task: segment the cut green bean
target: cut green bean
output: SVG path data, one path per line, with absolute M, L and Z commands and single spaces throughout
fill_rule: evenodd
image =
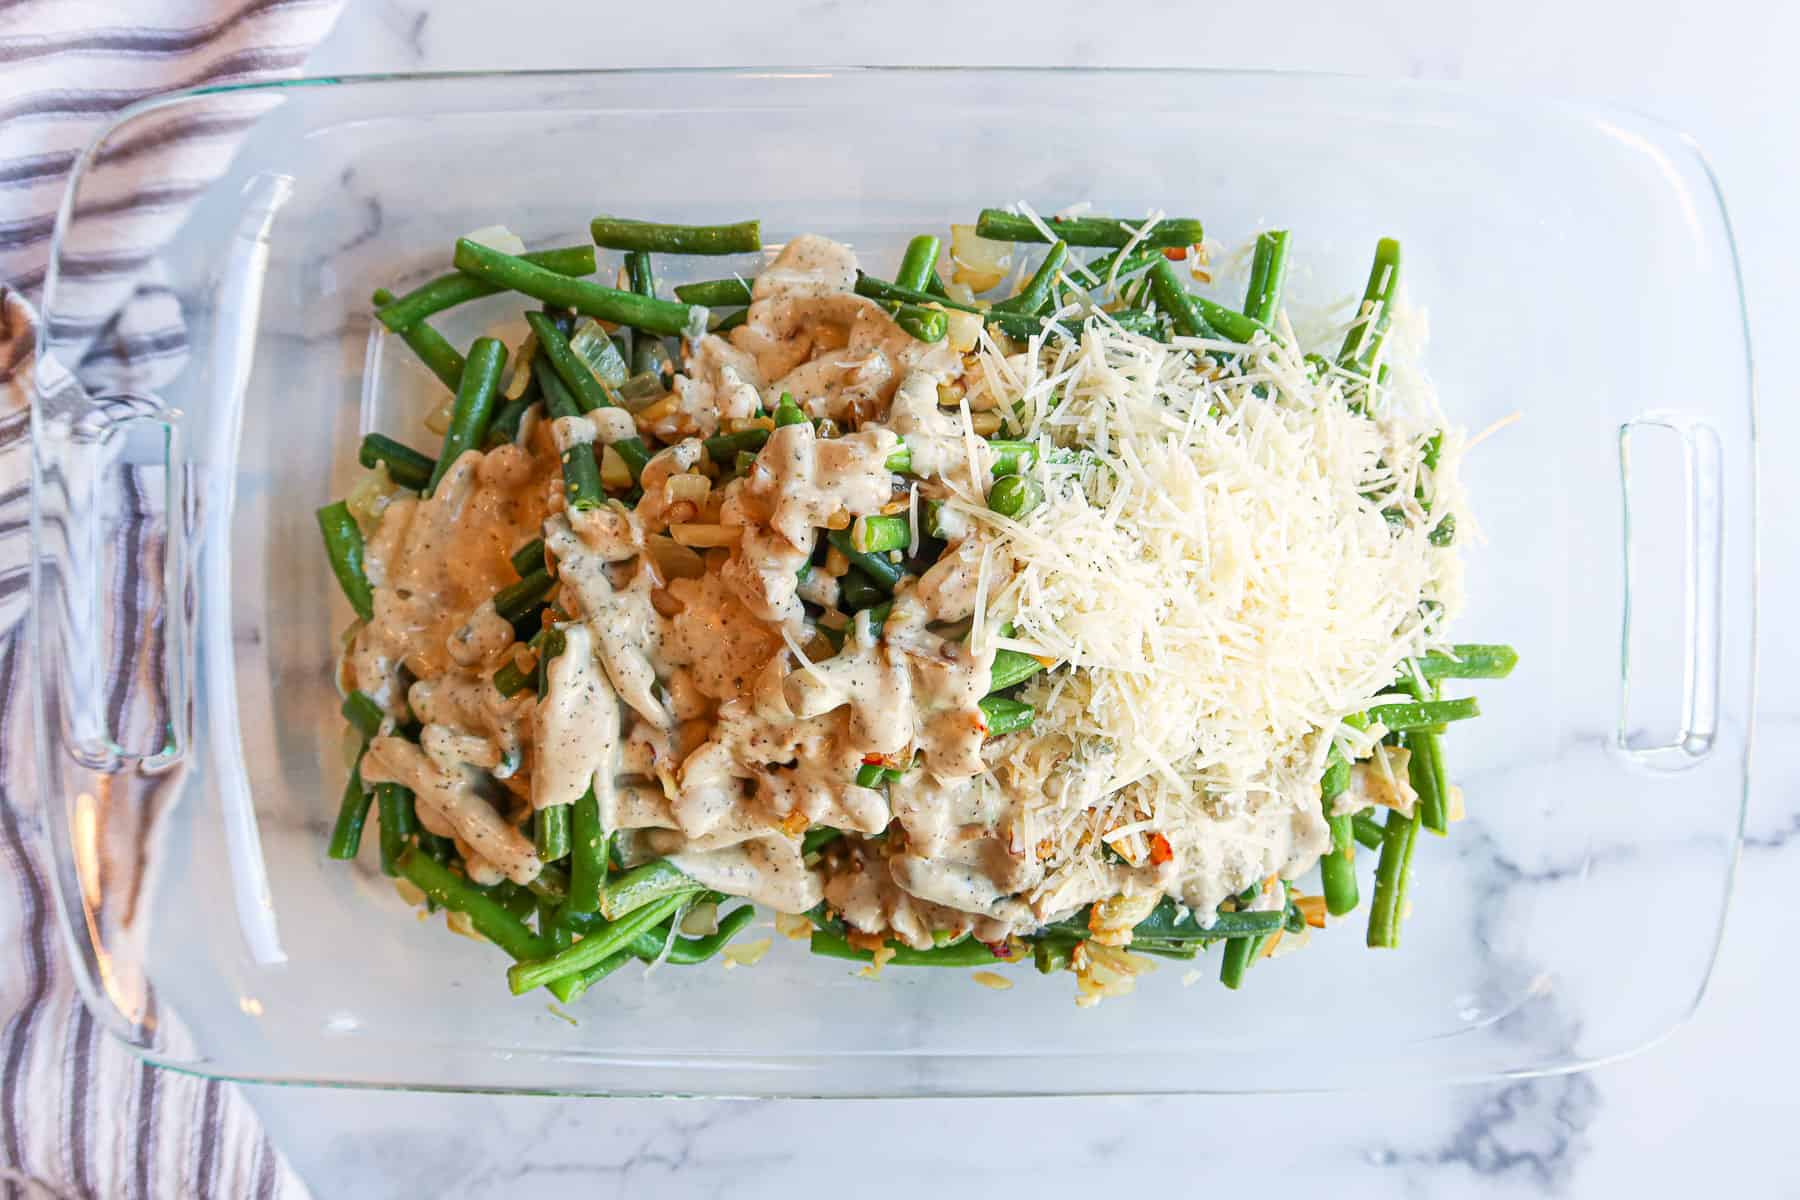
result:
M 812 854 L 831 842 L 843 836 L 842 831 L 835 828 L 823 826 L 815 826 L 805 832 L 802 838 L 802 856 Z
M 924 290 L 903 287 L 895 283 L 859 274 L 854 289 L 856 294 L 880 301 L 895 302 L 920 306 L 937 305 L 948 310 L 983 314 L 985 309 L 977 304 L 940 297 Z
M 674 289 L 675 294 L 681 302 L 710 308 L 748 305 L 752 303 L 752 285 L 743 279 L 733 278 L 694 282 L 678 285 Z
M 533 814 L 533 837 L 538 857 L 545 862 L 555 862 L 570 854 L 570 814 L 568 805 L 555 805 L 535 810 Z
M 937 309 L 903 303 L 895 317 L 896 324 L 916 340 L 927 343 L 935 343 L 944 339 L 948 331 L 948 319 L 945 313 Z
M 1382 238 L 1378 243 L 1355 323 L 1347 333 L 1338 356 L 1339 366 L 1365 375 L 1377 359 L 1388 331 L 1400 272 L 1400 245 L 1394 238 Z
M 357 615 L 365 621 L 373 617 L 373 591 L 364 569 L 364 540 L 360 529 L 344 501 L 337 501 L 317 509 L 315 514 L 332 570 L 346 598 Z
M 543 960 L 550 952 L 548 942 L 534 933 L 501 902 L 413 847 L 406 850 L 397 864 L 400 873 L 428 897 L 449 910 L 465 914 L 476 931 L 516 960 Z
M 920 950 L 904 946 L 889 945 L 894 954 L 884 961 L 884 966 L 966 968 L 987 966 L 1008 961 L 997 957 L 984 943 L 971 938 L 948 945 Z M 853 946 L 843 937 L 821 930 L 814 930 L 810 940 L 810 948 L 813 954 L 850 961 L 868 963 L 874 960 L 874 953 Z
M 1050 232 L 1047 236 L 1031 218 L 998 209 L 982 209 L 978 217 L 976 231 L 978 236 L 996 241 L 1044 243 L 1059 239 L 1071 246 L 1098 247 L 1125 247 L 1139 232 L 1144 222 L 1104 216 L 1062 218 L 1052 217 L 1042 221 Z M 1198 244 L 1204 240 L 1203 222 L 1190 218 L 1167 218 L 1141 229 L 1143 236 L 1135 243 L 1142 248 L 1178 247 Z
M 1019 294 L 994 306 L 992 312 L 1015 313 L 1033 315 L 1043 312 L 1050 305 L 1054 285 L 1068 257 L 1068 244 L 1058 241 L 1052 244 L 1030 280 Z
M 1168 314 L 1178 333 L 1184 336 L 1249 343 L 1259 332 L 1273 339 L 1274 335 L 1263 322 L 1234 311 L 1205 298 L 1190 295 L 1182 286 L 1171 265 L 1166 260 L 1152 266 L 1149 275 L 1152 293 L 1159 308 Z
M 436 468 L 436 460 L 382 434 L 371 433 L 364 436 L 359 449 L 359 462 L 363 467 L 373 469 L 379 464 L 385 464 L 390 479 L 399 486 L 420 492 L 430 483 Z
M 409 790 L 398 784 L 384 783 L 375 787 L 375 801 L 379 823 L 379 843 L 381 867 L 384 874 L 392 876 L 398 874 L 397 862 L 407 847 L 408 840 L 417 830 L 413 797 Z
M 581 442 L 570 445 L 560 456 L 566 506 L 572 510 L 583 511 L 595 509 L 605 502 L 605 494 L 598 461 L 592 443 Z M 547 376 L 543 384 L 547 414 L 553 419 L 580 416 L 580 411 L 560 379 L 551 374 Z
M 546 566 L 544 538 L 538 537 L 530 540 L 511 555 L 509 561 L 515 572 L 522 578 Z
M 482 449 L 490 451 L 516 442 L 526 412 L 541 400 L 540 390 L 534 379 L 527 384 L 525 390 L 516 398 L 503 400 L 495 410 L 482 444 Z
M 671 936 L 667 926 L 650 930 L 637 936 L 632 945 L 632 953 L 641 960 L 649 962 L 659 959 L 673 965 L 694 965 L 711 960 L 740 932 L 755 918 L 755 908 L 749 904 L 734 909 L 719 920 L 717 929 L 711 934 L 693 937 Z
M 1037 315 L 995 312 L 988 314 L 985 323 L 1010 338 L 1021 341 L 1052 331 L 1059 332 L 1072 340 L 1078 340 L 1082 334 L 1080 326 L 1058 321 L 1050 321 Z M 1109 320 L 1126 332 L 1164 340 L 1161 336 L 1162 331 L 1156 319 L 1142 310 L 1124 310 L 1116 312 L 1095 312 L 1093 319 Z
M 338 860 L 348 860 L 356 858 L 372 799 L 360 777 L 360 758 L 358 764 L 352 766 L 328 845 L 328 857 Z
M 1443 765 L 1441 742 L 1436 734 L 1428 730 L 1417 730 L 1404 735 L 1403 740 L 1410 753 L 1408 767 L 1409 781 L 1418 798 L 1417 805 L 1422 827 L 1440 835 L 1447 834 L 1448 820 L 1447 781 Z
M 431 372 L 453 392 L 459 389 L 466 359 L 452 345 L 427 322 L 421 320 L 413 322 L 398 330 L 397 334 Z M 392 294 L 384 289 L 378 289 L 373 296 L 374 303 L 379 306 L 393 301 Z
M 666 384 L 673 374 L 674 364 L 667 347 L 659 337 L 635 331 L 631 344 L 631 368 L 634 373 L 652 375 Z M 657 285 L 650 253 L 634 251 L 626 254 L 625 264 L 631 290 L 640 295 L 654 298 L 657 294 Z
M 1405 897 L 1410 878 L 1410 867 L 1420 821 L 1417 809 L 1410 818 L 1395 810 L 1390 810 L 1387 815 L 1377 869 L 1366 943 L 1370 948 L 1396 948 L 1399 942 L 1400 925 L 1405 914 Z
M 651 902 L 696 888 L 698 884 L 665 859 L 656 859 L 631 869 L 609 884 L 600 905 L 600 911 L 608 920 L 616 920 Z
M 769 429 L 751 428 L 734 433 L 717 435 L 704 439 L 703 445 L 709 457 L 717 465 L 723 466 L 734 462 L 736 454 L 743 452 L 755 453 L 763 447 L 771 435 Z
M 435 278 L 398 298 L 380 302 L 375 315 L 391 330 L 399 332 L 437 313 L 475 299 L 495 294 L 504 289 L 456 272 Z M 580 245 L 525 253 L 519 257 L 525 261 L 557 274 L 569 276 L 591 275 L 597 267 L 594 246 Z
M 492 413 L 507 355 L 506 346 L 496 338 L 476 338 L 471 348 L 440 453 L 432 475 L 422 494 L 429 496 L 447 471 L 464 452 L 480 449 Z
M 537 337 L 540 349 L 552 368 L 543 381 L 547 409 L 553 417 L 571 414 L 550 410 L 556 383 L 561 382 L 582 414 L 603 407 L 618 407 L 618 401 L 606 386 L 571 349 L 568 342 L 550 320 L 542 315 L 527 313 L 527 320 Z M 651 455 L 642 439 L 634 435 L 610 444 L 630 470 L 634 483 L 638 480 Z
M 1458 644 L 1452 646 L 1450 654 L 1434 651 L 1418 657 L 1415 661 L 1422 677 L 1428 681 L 1446 678 L 1506 678 L 1517 664 L 1518 654 L 1510 645 Z M 1411 673 L 1403 668 L 1400 678 L 1407 679 Z
M 1016 685 L 1045 669 L 1045 664 L 1033 655 L 1008 649 L 998 649 L 996 653 L 990 675 L 990 693 L 1003 691 Z
M 547 596 L 555 581 L 546 568 L 541 567 L 519 581 L 497 592 L 493 599 L 495 611 L 503 618 L 511 622 L 516 622 L 540 603 Z
M 1043 503 L 1045 497 L 1042 486 L 1034 479 L 1022 474 L 1011 474 L 998 479 L 988 494 L 988 505 L 991 510 L 1003 516 L 1014 519 L 1022 518 Z
M 680 336 L 692 329 L 705 329 L 708 317 L 706 309 L 642 296 L 631 292 L 605 287 L 587 280 L 566 277 L 462 238 L 457 242 L 454 260 L 457 269 L 489 283 L 533 297 L 559 308 L 569 309 L 617 324 L 628 325 L 658 334 Z
M 1356 841 L 1366 849 L 1379 850 L 1383 841 L 1383 826 L 1368 811 L 1355 813 L 1352 819 L 1352 832 Z
M 1141 937 L 1157 941 L 1168 941 L 1238 939 L 1272 933 L 1282 925 L 1283 913 L 1273 911 L 1220 911 L 1215 913 L 1213 923 L 1203 928 L 1190 910 L 1179 907 L 1171 898 L 1163 897 L 1150 914 L 1133 928 L 1133 940 Z M 1069 916 L 1045 926 L 1043 932 L 1084 938 L 1090 935 L 1090 905 Z
M 987 727 L 987 737 L 995 738 L 1030 727 L 1035 717 L 1035 708 L 1028 703 L 990 694 L 978 703 Z
M 885 592 L 891 594 L 905 573 L 901 566 L 890 561 L 885 555 L 868 553 L 857 550 L 847 530 L 834 530 L 827 535 L 830 545 L 838 550 Z
M 1252 963 L 1259 952 L 1267 934 L 1253 937 L 1233 940 L 1227 943 L 1222 957 L 1220 977 L 1221 983 L 1228 988 L 1235 990 L 1241 987 L 1245 972 Z
M 1321 784 L 1321 806 L 1331 834 L 1331 847 L 1320 859 L 1321 882 L 1328 913 L 1340 917 L 1354 910 L 1360 902 L 1359 889 L 1354 866 L 1354 836 L 1352 815 L 1333 815 L 1332 810 L 1336 800 L 1347 788 L 1350 778 L 1349 763 L 1333 745 L 1329 753 L 1329 763 Z
M 515 662 L 509 661 L 493 674 L 493 682 L 498 692 L 508 699 L 534 685 L 534 671 L 520 668 Z
M 652 901 L 620 918 L 606 929 L 584 938 L 570 947 L 554 954 L 517 962 L 508 971 L 509 986 L 514 995 L 523 994 L 561 978 L 585 971 L 629 946 L 639 934 L 668 920 L 700 887 L 690 881 L 683 890 Z
M 1285 280 L 1289 234 L 1285 229 L 1263 232 L 1257 237 L 1243 311 L 1245 315 L 1267 325 L 1274 321 L 1279 306 Z
M 1366 713 L 1371 722 L 1379 722 L 1390 732 L 1405 732 L 1418 729 L 1428 729 L 1454 721 L 1479 717 L 1479 705 L 1474 697 L 1447 700 L 1403 702 L 1373 706 Z
M 357 731 L 365 742 L 378 736 L 386 714 L 374 700 L 361 691 L 352 691 L 342 702 L 340 712 Z
M 569 898 L 566 906 L 570 911 L 588 913 L 600 911 L 607 884 L 609 837 L 602 824 L 597 795 L 591 785 L 573 805 Z
M 1037 448 L 1036 443 L 1017 441 L 988 440 L 985 445 L 995 456 L 991 473 L 997 477 L 1013 474 L 1036 462 Z M 903 444 L 888 456 L 885 465 L 889 471 L 900 474 L 910 474 L 912 470 L 912 458 L 910 449 Z
M 720 225 L 698 226 L 661 223 L 602 216 L 591 220 L 590 233 L 595 243 L 602 247 L 626 251 L 692 255 L 717 255 L 758 252 L 761 248 L 760 223 L 756 220 Z
M 852 546 L 863 553 L 883 553 L 907 548 L 911 541 L 910 523 L 906 517 L 895 515 L 866 515 L 856 518 L 851 531 Z
M 839 608 L 846 612 L 852 612 L 873 607 L 883 601 L 887 594 L 872 580 L 868 574 L 857 567 L 851 566 L 839 580 Z

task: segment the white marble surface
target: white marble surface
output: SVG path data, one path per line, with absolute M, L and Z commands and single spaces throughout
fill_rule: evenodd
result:
M 1026 23 L 1015 6 L 952 18 L 956 3 L 866 5 L 830 0 L 784 5 L 692 0 L 678 14 L 679 39 L 655 9 L 564 0 L 491 5 L 362 0 L 312 59 L 316 72 L 507 67 L 903 62 L 1284 67 L 1451 80 L 1622 103 L 1685 125 L 1710 152 L 1731 205 L 1746 269 L 1763 395 L 1764 636 L 1761 755 L 1734 909 L 1710 994 L 1691 1023 L 1635 1059 L 1575 1077 L 1348 1099 L 1313 1097 L 806 1103 L 555 1100 L 257 1089 L 250 1096 L 319 1196 L 482 1196 L 529 1184 L 599 1196 L 785 1196 L 850 1186 L 854 1195 L 1077 1194 L 1174 1179 L 1238 1194 L 1277 1175 L 1285 1191 L 1343 1196 L 1680 1195 L 1733 1179 L 1743 1195 L 1800 1195 L 1800 1158 L 1786 1148 L 1800 1108 L 1793 1088 L 1800 1048 L 1787 1017 L 1800 977 L 1791 952 L 1791 881 L 1800 865 L 1800 771 L 1781 750 L 1800 727 L 1799 652 L 1772 616 L 1794 608 L 1800 569 L 1784 517 L 1797 510 L 1781 449 L 1800 439 L 1794 330 L 1800 323 L 1788 269 L 1800 256 L 1794 145 L 1800 142 L 1800 74 L 1792 66 L 1800 9 L 1733 0 L 1704 4 L 1518 0 L 1502 5 L 1373 0 L 1352 6 L 1080 5 L 1041 0 Z

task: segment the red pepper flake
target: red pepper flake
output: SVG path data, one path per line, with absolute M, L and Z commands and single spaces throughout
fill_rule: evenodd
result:
M 1188 248 L 1184 246 L 1164 247 L 1161 252 L 1168 261 L 1184 261 L 1188 254 Z
M 1160 864 L 1170 861 L 1173 856 L 1172 848 L 1166 837 L 1159 833 L 1154 833 L 1150 839 L 1150 858 L 1153 864 Z

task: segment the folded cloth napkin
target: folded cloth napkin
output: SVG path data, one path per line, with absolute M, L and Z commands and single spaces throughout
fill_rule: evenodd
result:
M 74 362 L 36 364 L 36 298 L 44 280 L 56 212 L 70 168 L 109 116 L 127 104 L 172 89 L 272 78 L 294 73 L 335 19 L 342 0 L 0 0 L 0 1200 L 45 1196 L 192 1196 L 305 1198 L 306 1190 L 270 1143 L 251 1108 L 234 1086 L 163 1072 L 141 1062 L 100 1030 L 78 998 L 52 911 L 39 841 L 42 800 L 32 787 L 27 649 L 20 628 L 27 601 L 28 414 L 34 371 L 71 369 L 88 389 L 150 393 L 182 367 L 187 345 L 177 299 L 157 283 L 155 234 L 206 187 L 207 165 L 228 157 L 231 130 L 179 130 L 135 151 L 141 182 L 83 220 L 108 222 L 118 250 L 83 264 L 74 310 L 92 329 Z M 114 671 L 115 703 L 133 704 L 130 671 Z M 122 556 L 138 563 L 160 559 L 161 546 L 135 543 Z

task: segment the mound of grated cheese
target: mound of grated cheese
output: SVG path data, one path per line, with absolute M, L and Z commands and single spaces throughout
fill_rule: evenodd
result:
M 986 615 L 978 636 L 1075 667 L 1036 678 L 1026 693 L 1040 715 L 1001 765 L 1033 795 L 1018 842 L 1037 847 L 1050 866 L 1032 901 L 1041 907 L 1104 890 L 1102 842 L 1136 867 L 1157 861 L 1156 886 L 1201 912 L 1267 874 L 1298 875 L 1329 847 L 1317 790 L 1331 736 L 1366 754 L 1368 738 L 1338 724 L 1390 688 L 1404 660 L 1429 648 L 1461 601 L 1457 554 L 1429 543 L 1429 528 L 1462 502 L 1455 480 L 1462 435 L 1446 426 L 1424 376 L 1400 362 L 1380 389 L 1332 369 L 1311 369 L 1293 346 L 1262 341 L 1252 348 L 1180 338 L 1169 346 L 1090 321 L 1078 345 L 1057 337 L 1010 355 L 989 341 L 981 350 L 982 386 L 1041 448 L 1034 473 L 1047 499 L 1020 522 L 996 516 L 972 493 L 949 501 L 1005 551 L 985 558 L 1018 564 L 1010 577 L 981 580 Z M 1436 469 L 1425 468 L 1427 440 L 1444 430 Z M 1420 600 L 1443 606 L 1428 625 Z M 1409 518 L 1396 529 L 1384 508 Z

